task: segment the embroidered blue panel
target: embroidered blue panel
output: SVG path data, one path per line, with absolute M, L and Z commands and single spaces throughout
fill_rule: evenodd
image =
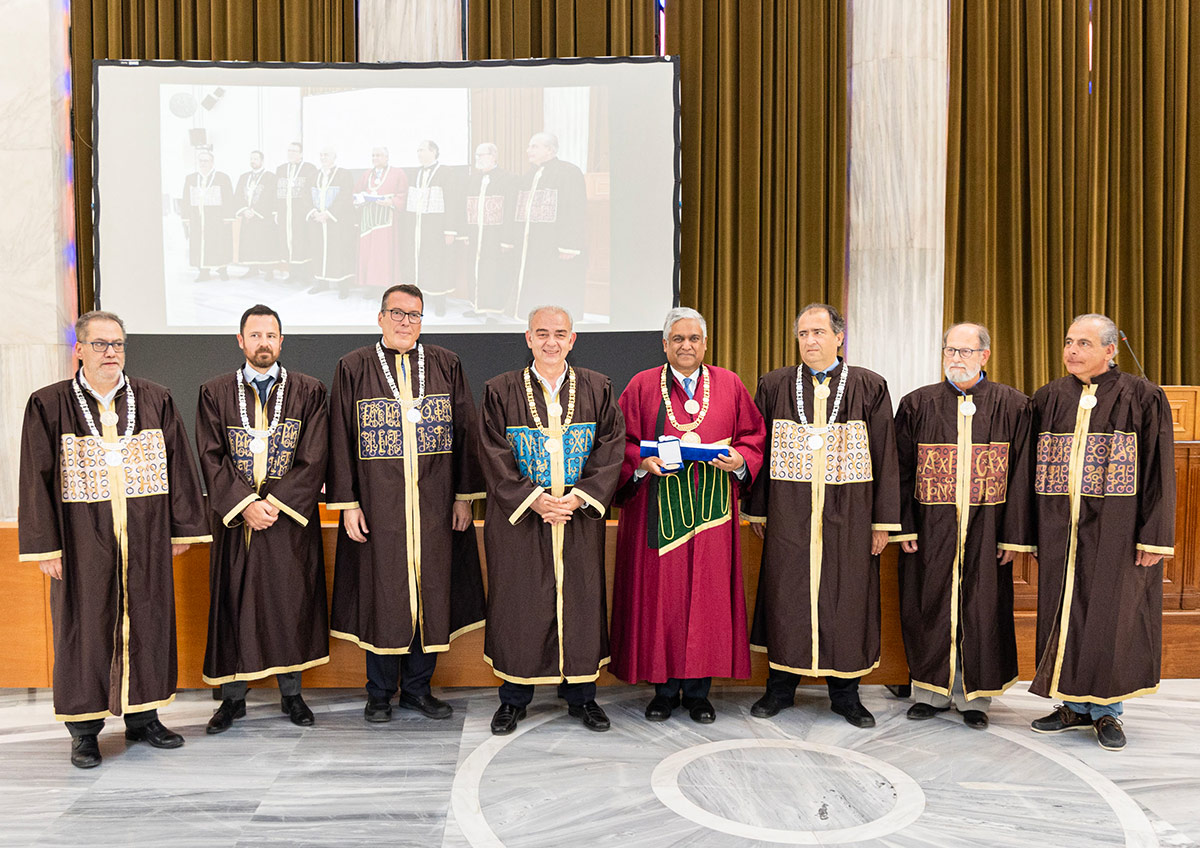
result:
M 267 454 L 267 479 L 279 479 L 291 469 L 301 429 L 301 421 L 294 419 L 286 419 L 281 422 L 268 441 Z M 251 435 L 239 426 L 227 426 L 227 433 L 231 457 L 239 472 L 247 482 L 253 485 L 254 454 L 250 450 Z
M 548 489 L 551 485 L 551 475 L 550 456 L 544 445 L 546 437 L 539 429 L 526 427 L 508 427 L 506 431 L 506 437 L 511 446 L 520 472 L 537 485 Z M 565 428 L 563 440 L 563 451 L 565 475 L 565 485 L 572 486 L 576 483 L 591 452 L 595 437 L 596 423 L 574 423 Z
M 399 405 L 394 398 L 373 398 L 357 401 L 359 460 L 403 458 L 403 416 Z M 427 395 L 422 402 L 422 420 L 415 425 L 418 455 L 424 455 L 451 452 L 453 445 L 453 425 L 452 406 L 448 394 Z

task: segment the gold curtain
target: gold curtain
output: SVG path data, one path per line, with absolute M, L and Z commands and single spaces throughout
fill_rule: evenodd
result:
M 1126 331 L 1150 378 L 1160 383 L 1200 383 L 1200 343 L 1194 331 L 1200 319 L 1200 288 L 1186 281 L 1200 269 L 1200 186 L 1184 177 L 1200 162 L 1200 110 L 1189 110 L 1189 92 L 1200 95 L 1200 4 L 1193 0 L 1146 3 L 1112 0 L 953 0 L 951 7 L 949 155 L 945 321 L 978 320 L 992 327 L 994 356 L 990 373 L 1029 392 L 1062 373 L 1060 344 L 1073 315 L 1093 311 L 1107 313 Z M 1122 345 L 1119 353 L 1125 370 L 1137 371 Z
M 471 60 L 648 55 L 655 54 L 655 0 L 470 0 L 467 5 L 468 26 L 467 58 Z
M 93 244 L 91 214 L 92 178 L 92 59 L 147 59 L 352 62 L 355 58 L 355 0 L 94 0 L 73 0 L 71 7 L 71 56 L 76 224 L 81 311 L 93 305 Z

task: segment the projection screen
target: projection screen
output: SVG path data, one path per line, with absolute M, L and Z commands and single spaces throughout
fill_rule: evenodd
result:
M 655 330 L 678 291 L 679 167 L 677 63 L 656 57 L 626 59 L 550 60 L 419 65 L 341 65 L 145 62 L 98 62 L 95 75 L 95 229 L 97 306 L 121 314 L 133 335 L 228 334 L 246 307 L 262 301 L 279 311 L 291 333 L 354 334 L 373 332 L 381 291 L 395 283 L 417 283 L 426 295 L 424 329 L 434 333 L 522 332 L 529 307 L 550 302 L 570 307 L 580 330 L 623 332 Z

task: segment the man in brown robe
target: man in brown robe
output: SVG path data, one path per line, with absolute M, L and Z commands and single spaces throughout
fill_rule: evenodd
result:
M 560 307 L 546 305 L 531 312 L 526 339 L 534 357 L 531 366 L 503 374 L 486 383 L 481 418 L 481 443 L 488 493 L 485 533 L 489 586 L 485 657 L 503 683 L 499 688 L 500 705 L 490 724 L 494 735 L 511 733 L 525 714 L 537 683 L 555 683 L 571 714 L 592 731 L 609 730 L 609 719 L 595 700 L 596 679 L 609 658 L 604 557 L 605 514 L 617 485 L 623 458 L 624 422 L 607 376 L 567 365 L 567 357 L 576 339 L 570 314 Z
M 763 472 L 756 476 L 743 513 L 765 540 L 750 647 L 768 654 L 770 670 L 765 694 L 751 707 L 754 717 L 770 717 L 792 704 L 801 676 L 826 678 L 832 710 L 857 727 L 873 727 L 876 721 L 859 699 L 858 680 L 876 667 L 880 659 L 879 556 L 890 532 L 900 530 L 899 484 L 891 401 L 883 377 L 847 363 L 836 354 L 844 339 L 845 322 L 837 310 L 827 304 L 812 304 L 803 308 L 794 325 L 803 365 L 779 368 L 760 379 L 756 399 L 768 432 Z
M 196 439 L 210 507 L 214 541 L 211 547 L 208 640 L 203 676 L 206 683 L 221 687 L 222 703 L 207 724 L 207 733 L 221 733 L 245 713 L 248 682 L 275 674 L 281 695 L 281 709 L 295 725 L 310 726 L 315 718 L 301 696 L 301 671 L 329 662 L 324 560 L 318 501 L 326 470 L 328 423 L 325 388 L 318 380 L 284 367 L 278 362 L 283 338 L 278 314 L 260 303 L 243 313 L 237 339 L 246 358 L 238 372 L 218 376 L 201 387 L 197 413 Z
M 1052 713 L 1032 722 L 1032 730 L 1043 733 L 1092 728 L 1102 748 L 1120 751 L 1126 742 L 1119 718 L 1123 700 L 1155 692 L 1161 675 L 1162 557 L 1174 555 L 1175 478 L 1172 416 L 1163 390 L 1144 378 L 1121 372 L 1114 361 L 1120 331 L 1106 315 L 1086 314 L 1076 318 L 1067 332 L 1063 356 L 1068 375 L 1043 386 L 1033 397 L 1033 431 L 1036 435 L 1034 486 L 1037 532 L 1038 581 L 1037 670 L 1029 691 L 1042 696 L 1064 700 Z
M 944 381 L 915 390 L 901 400 L 896 417 L 901 497 L 901 531 L 890 539 L 901 543 L 899 575 L 901 624 L 915 702 L 906 713 L 910 720 L 928 719 L 954 705 L 970 728 L 986 729 L 991 698 L 1006 691 L 1017 679 L 1017 656 L 1013 609 L 1012 559 L 1016 551 L 1025 550 L 1028 481 L 1029 399 L 1021 391 L 988 380 L 984 368 L 991 357 L 990 336 L 982 325 L 961 322 L 947 330 L 943 338 Z
M 113 313 L 91 311 L 76 321 L 75 355 L 82 363 L 75 376 L 33 392 L 25 410 L 20 457 L 19 560 L 36 562 L 50 578 L 55 660 L 53 676 L 55 712 L 73 738 L 71 763 L 84 769 L 101 763 L 97 737 L 107 716 L 124 716 L 126 739 L 162 748 L 180 747 L 184 738 L 161 725 L 156 710 L 174 700 L 177 672 L 172 560 L 194 543 L 210 541 L 198 478 L 183 424 L 166 388 L 124 374 L 125 334 L 123 322 Z
M 477 459 L 474 403 L 459 358 L 447 349 L 419 343 L 423 314 L 421 289 L 405 284 L 385 289 L 377 321 L 383 333 L 380 342 L 351 352 L 339 361 L 331 391 L 330 450 L 327 476 L 327 508 L 342 511 L 337 544 L 331 620 L 331 635 L 356 643 L 366 651 L 367 701 L 363 716 L 372 723 L 391 720 L 391 699 L 400 689 L 399 706 L 436 718 L 448 718 L 453 708 L 430 693 L 437 653 L 447 651 L 453 638 L 483 625 L 484 595 L 469 501 L 484 497 Z

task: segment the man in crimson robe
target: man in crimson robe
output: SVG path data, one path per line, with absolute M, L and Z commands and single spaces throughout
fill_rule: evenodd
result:
M 627 425 L 618 502 L 621 508 L 613 598 L 613 674 L 632 683 L 644 680 L 655 683 L 655 694 L 644 713 L 650 721 L 665 721 L 681 703 L 695 722 L 714 722 L 715 710 L 708 698 L 712 677 L 746 678 L 751 673 L 740 553 L 738 499 L 761 468 L 764 439 L 763 419 L 735 373 L 703 363 L 708 339 L 705 319 L 693 309 L 682 307 L 667 312 L 662 343 L 668 363 L 635 375 L 621 396 L 620 403 Z M 690 461 L 671 471 L 658 456 L 641 457 L 641 443 L 665 436 L 681 437 L 683 442 L 722 446 L 723 450 L 710 461 Z
M 319 380 L 284 367 L 278 362 L 283 340 L 279 315 L 261 303 L 243 313 L 237 340 L 246 357 L 237 372 L 227 372 L 201 386 L 197 412 L 196 440 L 210 508 L 214 539 L 210 553 L 210 606 L 203 678 L 207 684 L 219 686 L 222 702 L 206 726 L 209 734 L 225 732 L 236 718 L 245 716 L 248 683 L 275 674 L 281 697 L 281 709 L 296 726 L 312 726 L 315 718 L 301 696 L 301 671 L 329 662 L 324 560 L 318 504 L 326 468 L 328 422 L 325 389 Z
M 145 741 L 155 748 L 178 748 L 185 741 L 158 720 L 157 710 L 175 698 L 177 668 L 172 559 L 194 543 L 210 541 L 199 482 L 183 423 L 166 388 L 125 374 L 125 333 L 123 321 L 113 313 L 92 311 L 77 319 L 75 353 L 82 365 L 73 377 L 33 392 L 27 404 L 21 438 L 19 522 L 19 560 L 36 563 L 51 578 L 50 597 L 54 639 L 54 710 L 72 737 L 71 763 L 83 769 L 101 764 L 97 738 L 107 716 L 123 716 L 127 741 Z
M 900 531 L 900 495 L 892 407 L 885 380 L 870 370 L 850 365 L 837 355 L 844 339 L 845 321 L 829 304 L 810 304 L 801 311 L 794 325 L 803 364 L 777 369 L 760 379 L 756 400 L 769 432 L 764 472 L 756 478 L 744 513 L 765 541 L 751 639 L 753 649 L 766 652 L 770 668 L 765 694 L 752 706 L 751 715 L 765 719 L 792 705 L 800 677 L 825 677 L 832 710 L 857 728 L 874 727 L 875 719 L 859 699 L 858 682 L 878 665 L 880 657 L 880 610 L 878 557 L 886 545 L 889 531 Z
M 901 543 L 899 570 L 901 624 L 915 702 L 906 713 L 910 720 L 930 719 L 953 704 L 969 728 L 986 729 L 991 699 L 1007 690 L 1017 680 L 1017 649 L 1013 613 L 1012 560 L 1016 551 L 1030 550 L 1025 544 L 1028 504 L 1029 398 L 1015 389 L 989 380 L 983 370 L 991 356 L 990 335 L 981 324 L 963 323 L 952 326 L 943 336 L 944 381 L 909 392 L 901 401 L 895 418 L 901 493 L 901 531 L 889 539 Z
M 1053 712 L 1032 722 L 1032 730 L 1043 733 L 1093 729 L 1101 748 L 1120 751 L 1127 742 L 1120 720 L 1124 700 L 1156 692 L 1161 674 L 1163 557 L 1174 554 L 1175 486 L 1173 423 L 1168 401 L 1162 389 L 1145 378 L 1122 372 L 1115 363 L 1119 330 L 1108 316 L 1087 313 L 1076 318 L 1066 334 L 1063 357 L 1068 374 L 1042 387 L 1033 397 L 1033 431 L 1036 435 L 1034 486 L 1037 534 L 1038 582 L 1037 669 L 1029 691 L 1063 701 Z
M 359 209 L 358 286 L 385 288 L 398 282 L 400 273 L 398 216 L 407 202 L 407 179 L 402 169 L 389 165 L 389 151 L 385 146 L 372 149 L 372 168 L 363 173 L 355 185 L 354 204 Z

